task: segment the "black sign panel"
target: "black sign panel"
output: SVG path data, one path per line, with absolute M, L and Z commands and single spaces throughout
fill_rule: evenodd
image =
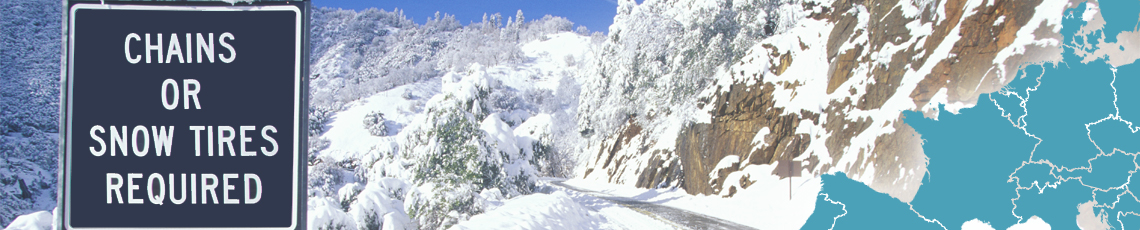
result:
M 303 48 L 306 24 L 305 4 L 290 4 L 165 6 L 155 5 L 73 4 L 69 10 L 67 55 L 64 90 L 63 175 L 61 179 L 61 220 L 68 229 L 101 228 L 133 229 L 174 228 L 188 229 L 245 228 L 295 229 L 303 227 L 305 136 L 306 57 Z

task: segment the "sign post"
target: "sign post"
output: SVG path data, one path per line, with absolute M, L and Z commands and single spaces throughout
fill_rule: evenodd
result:
M 780 177 L 787 177 L 789 182 L 789 200 L 793 199 L 792 198 L 792 177 L 800 177 L 802 173 L 802 161 L 798 161 L 790 159 L 782 159 L 777 161 L 777 164 L 775 174 Z
M 61 167 L 58 224 L 65 229 L 305 229 L 306 185 L 305 181 L 308 57 L 308 1 L 235 3 L 207 2 L 110 2 L 105 4 L 98 2 L 70 2 L 66 11 L 61 113 Z

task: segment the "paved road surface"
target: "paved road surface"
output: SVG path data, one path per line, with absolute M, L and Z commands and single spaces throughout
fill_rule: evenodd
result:
M 551 181 L 551 184 L 580 192 L 624 206 L 655 218 L 671 222 L 675 225 L 681 227 L 691 229 L 756 229 L 751 227 L 735 223 L 725 220 L 685 210 L 647 202 L 639 201 L 623 197 L 614 196 L 594 191 L 567 185 L 559 181 Z

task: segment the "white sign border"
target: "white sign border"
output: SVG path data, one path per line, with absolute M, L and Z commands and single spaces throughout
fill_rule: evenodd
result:
M 68 229 L 86 230 L 141 229 L 211 230 L 228 229 L 255 230 L 292 230 L 297 228 L 298 220 L 299 187 L 304 185 L 300 184 L 299 168 L 301 167 L 299 146 L 300 142 L 300 127 L 301 95 L 302 76 L 301 72 L 302 38 L 302 22 L 303 14 L 298 7 L 291 5 L 253 6 L 168 6 L 146 5 L 114 5 L 81 3 L 71 6 L 69 13 L 67 67 L 67 118 L 65 170 L 66 186 L 60 197 L 65 200 L 64 216 L 66 220 L 64 224 Z M 183 227 L 154 228 L 150 227 L 120 228 L 107 228 L 103 227 L 85 228 L 76 228 L 71 225 L 71 200 L 69 196 L 71 188 L 72 139 L 74 131 L 72 123 L 73 97 L 74 46 L 76 11 L 81 9 L 134 10 L 200 11 L 291 11 L 296 14 L 295 29 L 295 64 L 294 113 L 293 154 L 294 158 L 293 171 L 293 188 L 291 222 L 290 226 L 285 228 L 263 227 L 253 227 L 249 228 L 231 227 L 187 228 Z

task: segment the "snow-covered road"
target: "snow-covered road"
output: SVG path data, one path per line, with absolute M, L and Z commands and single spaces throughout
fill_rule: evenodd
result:
M 754 228 L 718 218 L 655 203 L 642 201 L 633 198 L 613 195 L 561 183 L 565 180 L 552 179 L 548 179 L 549 185 L 553 186 L 552 189 L 558 189 L 573 194 L 603 200 L 606 202 L 619 205 L 625 208 L 633 210 L 669 225 L 668 227 L 684 229 L 754 229 Z

